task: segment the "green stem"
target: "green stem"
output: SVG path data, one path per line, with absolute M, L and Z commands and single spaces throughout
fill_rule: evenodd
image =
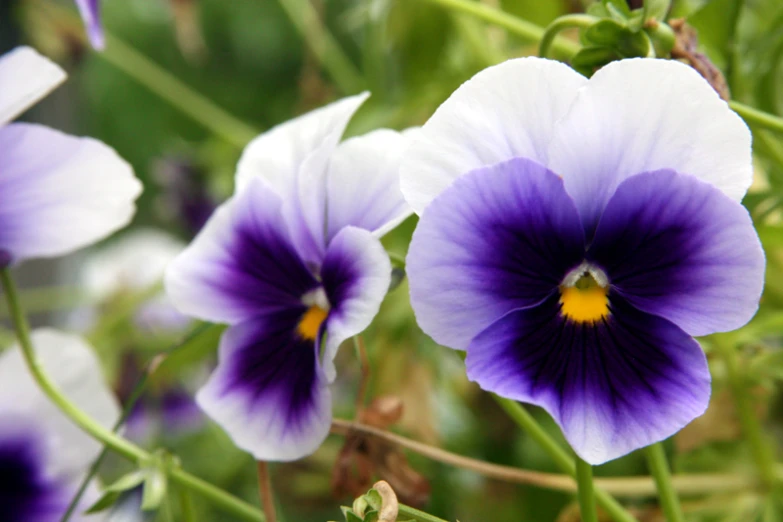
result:
M 736 101 L 730 101 L 728 105 L 736 112 L 750 125 L 755 125 L 759 127 L 764 128 L 778 132 L 783 132 L 783 118 L 769 113 L 764 112 Z
M 0 278 L 23 357 L 35 381 L 47 397 L 67 416 L 84 431 L 107 447 L 131 461 L 138 464 L 149 461 L 152 457 L 149 453 L 102 426 L 80 409 L 64 396 L 43 370 L 37 359 L 30 335 L 29 325 L 20 305 L 16 286 L 7 268 L 0 271 Z M 189 474 L 178 468 L 168 470 L 169 476 L 173 481 L 200 493 L 216 505 L 246 520 L 257 522 L 265 522 L 264 517 L 257 509 L 208 483 Z
M 189 494 L 183 489 L 179 487 L 178 493 L 182 522 L 196 522 L 195 509 Z
M 762 481 L 766 487 L 770 489 L 774 487 L 778 480 L 775 468 L 775 456 L 773 448 L 765 438 L 758 418 L 753 411 L 753 404 L 748 393 L 748 385 L 741 368 L 735 344 L 729 341 L 730 337 L 718 335 L 713 335 L 710 339 L 722 357 L 726 368 L 729 385 L 733 393 L 737 411 L 742 429 L 751 450 Z
M 124 72 L 166 101 L 194 120 L 223 138 L 228 142 L 241 148 L 258 135 L 259 131 L 248 125 L 222 109 L 209 99 L 192 89 L 166 70 L 155 63 L 116 36 L 106 33 L 107 48 L 97 55 Z
M 449 522 L 445 520 L 421 511 L 403 504 L 399 504 L 398 507 L 399 518 L 403 518 L 403 515 L 408 518 L 417 522 Z
M 365 87 L 364 81 L 358 69 L 344 53 L 335 39 L 321 22 L 318 14 L 309 0 L 279 0 L 279 3 L 295 26 L 310 49 L 329 74 L 336 85 L 346 94 L 352 94 L 362 91 Z
M 684 517 L 677 494 L 672 483 L 672 479 L 664 450 L 661 443 L 656 443 L 649 446 L 644 449 L 650 471 L 656 483 L 659 495 L 660 504 L 668 522 L 684 522 Z
M 557 35 L 563 30 L 571 28 L 581 28 L 586 29 L 593 25 L 598 19 L 590 15 L 582 14 L 572 14 L 559 17 L 550 24 L 546 29 L 540 41 L 539 52 L 539 57 L 546 57 L 550 54 L 550 50 L 554 42 Z
M 529 42 L 538 42 L 544 37 L 545 29 L 537 25 L 509 14 L 485 4 L 468 0 L 427 0 L 458 12 L 470 15 L 506 29 L 513 34 Z M 578 52 L 580 45 L 575 42 L 558 36 L 554 41 L 551 47 L 560 57 L 569 58 Z
M 582 522 L 597 522 L 597 516 L 594 491 L 592 466 L 578 456 L 575 457 L 576 467 L 576 478 L 578 486 L 578 497 Z
M 529 413 L 518 402 L 492 395 L 496 401 L 522 429 L 526 431 L 544 450 L 561 470 L 572 477 L 576 478 L 576 468 L 569 454 L 563 449 L 546 433 Z M 630 513 L 610 495 L 601 489 L 595 489 L 594 493 L 597 503 L 617 522 L 636 522 L 635 517 Z

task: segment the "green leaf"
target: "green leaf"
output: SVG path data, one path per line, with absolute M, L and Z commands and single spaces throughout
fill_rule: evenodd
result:
M 111 507 L 116 503 L 119 498 L 121 494 L 117 492 L 109 491 L 105 491 L 101 496 L 85 513 L 88 514 L 92 514 L 100 512 L 106 510 Z
M 113 483 L 105 488 L 103 493 L 99 500 L 92 505 L 87 511 L 87 513 L 96 513 L 104 510 L 114 505 L 124 491 L 130 490 L 141 484 L 145 479 L 146 474 L 144 470 L 137 470 L 123 476 Z
M 610 16 L 614 19 L 620 21 L 626 20 L 632 14 L 626 0 L 603 0 L 604 5 L 606 8 Z
M 654 19 L 660 21 L 664 21 L 671 5 L 671 0 L 645 0 L 644 4 L 645 20 Z
M 618 54 L 614 49 L 607 47 L 586 47 L 578 52 L 571 60 L 571 64 L 573 68 L 585 76 L 590 77 L 599 68 L 621 57 Z
M 357 515 L 352 511 L 350 511 L 345 513 L 345 516 L 346 522 L 364 522 L 363 518 Z
M 621 39 L 626 37 L 630 32 L 624 25 L 613 20 L 605 19 L 594 24 L 584 31 L 584 40 L 587 45 L 597 46 L 614 47 Z
M 379 492 L 375 489 L 371 489 L 364 497 L 367 501 L 369 505 L 373 510 L 378 511 L 382 508 L 382 498 Z
M 167 478 L 163 470 L 156 468 L 148 468 L 144 483 L 141 508 L 144 511 L 157 510 L 165 498 L 167 489 Z

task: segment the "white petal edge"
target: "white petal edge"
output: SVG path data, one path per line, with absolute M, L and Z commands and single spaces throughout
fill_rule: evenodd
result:
M 378 238 L 391 230 L 412 214 L 412 210 L 404 199 L 399 186 L 399 167 L 406 151 L 420 130 L 416 128 L 400 132 L 388 129 L 379 129 L 358 137 L 351 138 L 339 144 L 330 161 L 327 185 L 327 238 L 333 238 L 344 226 L 354 226 L 368 230 Z
M 43 393 L 34 381 L 23 359 L 19 346 L 14 346 L 0 355 L 0 415 L 9 414 L 31 419 L 31 423 L 41 427 L 50 457 L 49 469 L 53 474 L 68 479 L 81 478 L 103 447 L 78 427 L 55 406 Z M 51 329 L 43 328 L 33 331 L 31 336 L 36 356 L 44 370 L 63 394 L 92 418 L 106 428 L 110 428 L 120 414 L 119 406 L 103 377 L 99 363 L 90 346 L 80 337 Z
M 426 206 L 458 177 L 479 167 L 492 165 L 516 157 L 524 157 L 546 165 L 548 148 L 555 122 L 566 113 L 578 91 L 588 80 L 567 66 L 557 61 L 530 57 L 510 60 L 481 71 L 457 89 L 437 110 L 421 129 L 420 137 L 413 143 L 401 165 L 401 188 L 406 199 L 416 213 L 421 214 Z
M 143 187 L 134 175 L 131 166 L 110 147 L 96 139 L 75 137 L 41 125 L 22 123 L 13 123 L 0 128 L 0 149 L 4 152 L 0 157 L 0 222 L 0 248 L 8 253 L 13 261 L 42 257 L 52 257 L 66 254 L 100 240 L 126 225 L 135 214 L 135 201 Z
M 557 123 L 548 153 L 548 167 L 563 178 L 569 193 L 574 199 L 586 224 L 594 223 L 611 195 L 622 180 L 639 173 L 667 168 L 697 177 L 715 186 L 737 202 L 741 200 L 752 180 L 751 134 L 745 123 L 717 94 L 705 79 L 691 67 L 673 60 L 639 58 L 613 62 L 599 70 L 579 92 L 570 111 Z
M 323 353 L 322 367 L 328 382 L 332 382 L 336 376 L 336 369 L 333 361 L 341 344 L 352 336 L 357 335 L 366 329 L 377 314 L 391 282 L 391 263 L 382 243 L 368 231 L 350 226 L 340 231 L 330 244 L 327 252 L 324 268 L 325 270 L 331 261 L 349 261 L 355 279 L 349 282 L 350 287 L 343 301 L 331 304 L 333 308 L 326 322 L 326 343 Z M 328 294 L 329 286 L 324 275 L 324 282 Z
M 59 66 L 30 47 L 22 46 L 0 56 L 0 104 L 0 125 L 8 123 L 65 81 L 67 74 Z

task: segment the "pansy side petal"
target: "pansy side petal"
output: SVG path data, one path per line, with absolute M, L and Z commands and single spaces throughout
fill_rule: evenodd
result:
M 315 451 L 327 436 L 331 422 L 331 397 L 327 382 L 318 363 L 318 355 L 313 341 L 300 338 L 296 333 L 297 324 L 304 310 L 278 312 L 254 318 L 231 328 L 224 333 L 219 350 L 219 364 L 207 383 L 197 394 L 196 399 L 201 408 L 227 432 L 237 446 L 249 452 L 258 460 L 271 461 L 287 461 L 299 459 Z
M 101 23 L 100 6 L 99 0 L 76 0 L 76 4 L 84 23 L 91 45 L 98 50 L 102 50 L 105 46 L 105 38 L 103 28 Z
M 143 188 L 129 165 L 110 147 L 94 139 L 74 137 L 40 125 L 20 123 L 13 123 L 0 128 L 0 251 L 13 262 L 30 258 L 60 256 L 97 241 L 126 225 L 135 213 L 135 200 Z
M 521 157 L 547 164 L 547 150 L 555 122 L 566 113 L 578 90 L 587 80 L 568 66 L 555 61 L 529 57 L 510 60 L 483 70 L 459 87 L 436 111 L 423 127 L 420 135 L 408 151 L 400 170 L 402 191 L 415 213 L 420 214 L 429 203 L 458 177 L 477 168 Z
M 359 334 L 368 327 L 377 313 L 391 283 L 391 264 L 388 256 L 382 245 L 369 231 L 349 226 L 340 231 L 329 245 L 321 272 L 324 289 L 331 306 L 325 325 L 326 341 L 323 358 L 324 373 L 330 383 L 335 377 L 334 358 L 341 343 L 350 337 Z
M 214 322 L 236 324 L 256 315 L 275 310 L 301 307 L 301 297 L 317 286 L 316 280 L 299 256 L 291 240 L 287 224 L 281 213 L 282 201 L 262 180 L 255 180 L 217 210 L 194 240 L 167 268 L 165 279 L 166 291 L 175 307 L 184 314 Z
M 252 180 L 258 178 L 263 180 L 279 195 L 283 202 L 282 211 L 290 227 L 292 240 L 302 256 L 310 263 L 319 263 L 322 259 L 326 245 L 324 235 L 327 206 L 327 174 L 329 162 L 352 116 L 368 97 L 370 93 L 364 93 L 345 98 L 281 124 L 259 136 L 246 147 L 238 164 L 236 179 L 236 187 L 239 192 Z
M 460 350 L 466 349 L 472 338 L 510 310 L 532 306 L 542 301 L 556 289 L 567 272 L 581 263 L 584 252 L 584 237 L 576 208 L 567 194 L 560 178 L 537 163 L 524 159 L 515 160 L 476 170 L 458 179 L 427 207 L 414 233 L 408 254 L 406 268 L 409 278 L 411 301 L 418 323 L 424 331 L 440 344 Z
M 622 295 L 634 306 L 646 312 L 666 318 L 690 334 L 697 336 L 739 328 L 748 322 L 756 312 L 764 283 L 765 256 L 747 210 L 713 186 L 696 178 L 666 170 L 640 174 L 624 181 L 611 198 L 599 223 L 588 257 L 606 271 L 614 290 Z
M 66 80 L 66 73 L 59 66 L 30 47 L 18 47 L 0 57 L 0 83 L 3 87 L 0 91 L 0 125 L 7 123 L 22 113 Z
M 49 401 L 33 380 L 23 358 L 19 347 L 15 346 L 4 352 L 0 357 L 0 415 L 28 419 L 37 427 L 46 447 L 46 454 L 52 456 L 48 460 L 48 471 L 54 476 L 66 479 L 79 479 L 85 474 L 89 466 L 101 451 L 101 445 L 86 434 Z M 103 377 L 99 363 L 91 349 L 80 337 L 48 329 L 39 329 L 32 332 L 32 341 L 38 360 L 47 374 L 64 395 L 97 422 L 107 428 L 111 426 L 119 416 L 119 406 Z
M 604 207 L 619 183 L 636 174 L 662 169 L 670 169 L 695 176 L 713 185 L 735 201 L 741 200 L 752 181 L 751 134 L 744 122 L 717 94 L 705 79 L 693 68 L 673 60 L 651 59 L 632 59 L 614 62 L 600 69 L 580 91 L 567 115 L 556 124 L 547 166 L 563 177 L 568 191 L 575 200 L 588 232 L 593 230 Z
M 354 226 L 371 231 L 378 237 L 395 227 L 412 213 L 399 188 L 399 167 L 405 151 L 418 130 L 413 129 L 402 133 L 387 129 L 380 129 L 361 136 L 349 139 L 340 144 L 332 156 L 329 168 L 327 199 L 328 203 L 327 228 L 327 241 L 334 238 L 344 226 Z
M 468 376 L 484 389 L 508 398 L 543 407 L 561 427 L 566 438 L 577 454 L 590 464 L 597 465 L 669 437 L 705 411 L 710 397 L 710 375 L 705 355 L 695 340 L 669 321 L 637 310 L 618 297 L 611 298 L 611 315 L 596 323 L 578 323 L 564 319 L 560 313 L 559 296 L 555 294 L 539 306 L 511 312 L 490 326 L 475 338 L 469 347 L 466 361 Z

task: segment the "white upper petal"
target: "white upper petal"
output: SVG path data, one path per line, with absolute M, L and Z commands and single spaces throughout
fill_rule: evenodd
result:
M 327 189 L 327 238 L 332 239 L 344 226 L 356 226 L 373 232 L 376 236 L 380 236 L 392 229 L 410 215 L 412 211 L 404 199 L 399 186 L 399 167 L 405 152 L 419 131 L 415 129 L 399 132 L 387 129 L 380 129 L 367 134 L 349 139 L 340 144 L 332 156 L 329 167 Z
M 14 261 L 35 257 L 48 257 L 62 255 L 100 240 L 128 223 L 135 212 L 135 200 L 141 192 L 142 185 L 134 176 L 131 166 L 116 154 L 113 149 L 101 142 L 90 138 L 78 138 L 41 125 L 14 123 L 0 128 L 0 248 L 8 253 Z
M 86 434 L 49 401 L 33 380 L 22 357 L 19 346 L 13 346 L 0 356 L 0 415 L 11 415 L 30 420 L 31 424 L 38 425 L 45 439 L 50 457 L 49 470 L 54 474 L 69 479 L 83 475 L 101 450 L 101 445 Z M 37 358 L 45 371 L 63 394 L 85 412 L 102 425 L 109 428 L 119 416 L 119 406 L 104 379 L 98 362 L 90 347 L 79 337 L 50 329 L 40 329 L 32 332 L 32 340 Z
M 66 79 L 66 74 L 59 66 L 30 47 L 18 47 L 10 52 L 0 56 L 0 125 L 7 123 L 33 105 L 59 85 Z
M 324 236 L 326 207 L 327 171 L 330 159 L 338 144 L 350 119 L 370 94 L 364 93 L 345 98 L 276 126 L 255 139 L 246 147 L 238 164 L 236 179 L 236 192 L 242 191 L 252 179 L 260 178 L 282 198 L 284 216 L 289 225 L 294 242 L 303 257 L 309 262 L 318 264 L 324 254 L 326 244 Z
M 528 158 L 543 164 L 547 164 L 547 151 L 555 122 L 565 114 L 579 89 L 588 80 L 567 66 L 556 61 L 533 58 L 522 58 L 507 61 L 482 71 L 459 87 L 439 108 L 423 127 L 420 138 L 411 146 L 401 167 L 401 184 L 403 194 L 416 213 L 420 214 L 427 205 L 459 176 L 479 167 L 491 165 L 517 157 Z
M 593 226 L 608 199 L 622 180 L 639 173 L 667 168 L 697 177 L 714 185 L 734 200 L 741 200 L 752 180 L 751 148 L 751 134 L 742 119 L 730 109 L 703 77 L 690 67 L 676 61 L 655 59 L 631 59 L 614 62 L 600 69 L 579 92 L 569 113 L 557 123 L 548 153 L 548 167 L 563 177 L 569 194 L 574 198 L 587 227 Z

